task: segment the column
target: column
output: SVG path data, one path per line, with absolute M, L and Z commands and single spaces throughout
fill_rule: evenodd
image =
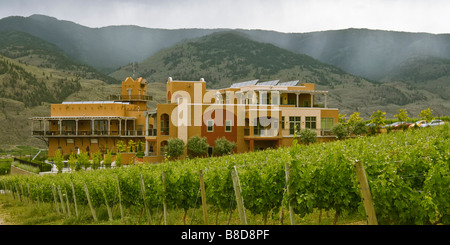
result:
M 149 143 L 146 139 L 145 144 L 145 156 L 148 156 L 149 147 Z
M 78 135 L 78 119 L 75 120 L 76 124 L 76 130 L 75 135 Z
M 94 119 L 92 119 L 91 122 L 91 135 L 94 135 Z
M 145 133 L 144 135 L 148 136 L 149 134 L 148 135 L 149 125 L 149 113 L 147 112 L 145 112 L 145 119 L 146 117 L 145 126 Z M 146 146 L 147 148 L 147 144 L 146 142 Z
M 327 93 L 325 93 L 324 96 L 325 96 L 324 101 L 324 108 L 327 108 Z
M 299 97 L 300 93 L 296 93 L 297 98 L 296 103 L 296 107 L 300 107 L 299 104 L 300 104 L 299 99 Z
M 44 118 L 44 125 L 43 127 L 44 131 L 44 135 L 43 133 L 44 137 L 46 134 L 46 130 L 45 123 L 46 125 L 46 121 Z
M 62 121 L 60 118 L 59 123 L 59 135 L 62 135 Z
M 108 117 L 107 122 L 108 122 L 107 127 L 107 135 L 110 135 L 110 120 Z
M 122 119 L 119 119 L 119 134 L 117 135 L 121 136 L 122 135 L 121 132 L 121 125 Z
M 314 94 L 312 92 L 311 94 L 311 109 L 313 106 L 313 98 Z

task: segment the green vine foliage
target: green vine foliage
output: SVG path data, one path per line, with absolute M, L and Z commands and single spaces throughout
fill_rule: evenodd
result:
M 111 206 L 118 205 L 118 183 L 120 187 L 122 204 L 125 208 L 134 207 L 142 208 L 147 207 L 152 215 L 161 210 L 162 203 L 166 202 L 168 209 L 181 209 L 200 208 L 201 202 L 199 176 L 199 171 L 202 170 L 205 184 L 207 204 L 217 210 L 228 213 L 236 208 L 236 204 L 230 170 L 237 169 L 245 207 L 250 213 L 266 215 L 278 212 L 282 206 L 292 205 L 296 214 L 302 217 L 316 210 L 334 210 L 337 214 L 365 212 L 354 166 L 355 160 L 362 161 L 366 172 L 377 218 L 379 224 L 450 224 L 449 188 L 450 184 L 450 146 L 448 125 L 346 140 L 320 144 L 302 145 L 295 141 L 291 147 L 210 158 L 200 158 L 166 162 L 160 165 L 153 164 L 133 165 L 126 167 L 82 171 L 45 176 L 3 176 L 0 180 L 0 189 L 5 189 L 28 196 L 28 192 L 23 194 L 20 186 L 29 186 L 32 199 L 50 203 L 54 203 L 53 185 L 67 191 L 69 202 L 73 203 L 72 183 L 74 187 L 78 205 L 87 205 L 87 198 L 83 188 L 86 183 L 90 196 L 95 209 L 107 203 Z M 290 167 L 289 183 L 286 183 L 285 163 Z M 145 185 L 144 196 L 141 190 L 140 175 Z M 165 187 L 162 180 L 163 170 L 165 174 Z M 289 185 L 290 193 L 284 192 Z

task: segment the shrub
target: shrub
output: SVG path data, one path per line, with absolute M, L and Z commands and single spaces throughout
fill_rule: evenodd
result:
M 317 135 L 316 131 L 307 128 L 300 131 L 298 135 L 299 141 L 305 144 L 308 144 L 317 142 Z
M 215 141 L 214 154 L 219 155 L 226 155 L 231 154 L 231 153 L 236 146 L 236 143 L 228 141 L 225 137 L 221 137 L 223 138 L 219 138 Z
M 351 128 L 351 132 L 356 135 L 368 134 L 368 129 L 366 125 L 363 121 L 357 121 Z
M 176 158 L 180 156 L 184 153 L 185 144 L 183 140 L 179 138 L 170 138 L 168 141 L 168 143 L 165 150 L 166 150 L 166 155 L 167 153 L 168 157 L 172 157 Z
M 188 154 L 193 157 L 201 156 L 206 154 L 208 150 L 209 145 L 205 137 L 195 136 L 189 139 L 187 143 Z
M 340 140 L 348 135 L 348 133 L 347 129 L 343 124 L 339 123 L 332 128 L 332 133 Z

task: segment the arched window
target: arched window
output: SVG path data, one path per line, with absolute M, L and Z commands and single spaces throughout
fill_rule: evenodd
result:
M 169 115 L 167 114 L 162 114 L 160 118 L 161 125 L 160 129 L 161 135 L 169 135 Z

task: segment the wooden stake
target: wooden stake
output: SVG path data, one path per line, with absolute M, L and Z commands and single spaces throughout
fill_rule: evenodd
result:
M 121 217 L 122 222 L 124 218 L 122 204 L 121 205 L 122 200 L 121 202 L 121 197 L 119 177 L 117 175 L 117 186 L 118 190 L 119 202 L 120 211 Z
M 289 207 L 290 221 L 291 225 L 295 225 L 295 213 L 293 207 L 291 198 L 290 183 L 289 184 L 290 176 L 290 167 L 288 162 L 285 163 L 286 182 L 287 190 L 286 188 L 287 196 L 289 201 L 288 203 Z
M 66 188 L 64 188 L 64 189 L 66 200 L 67 207 L 68 215 L 71 216 L 70 205 L 68 198 L 68 196 Z
M 87 186 L 85 185 L 87 184 L 84 184 L 84 188 L 87 198 L 88 202 L 91 212 L 92 215 L 95 222 L 99 221 L 98 220 L 96 214 L 95 209 L 94 209 L 92 204 L 90 198 Z
M 151 226 L 151 216 L 150 211 L 147 206 L 145 199 L 146 199 L 145 196 L 145 187 L 143 179 L 142 174 L 140 174 L 141 193 L 142 195 L 144 207 L 146 211 L 148 220 L 148 222 Z
M 162 174 L 163 193 L 163 208 L 164 220 L 164 224 L 167 225 L 167 207 L 166 192 L 166 188 L 165 175 L 165 171 L 163 171 Z
M 57 203 L 56 192 L 54 182 L 52 186 L 52 191 L 54 198 L 55 206 L 58 213 L 60 213 L 59 209 L 59 205 Z
M 356 172 L 361 192 L 363 199 L 365 209 L 368 222 L 369 225 L 378 225 L 378 224 L 373 204 L 370 189 L 365 171 L 363 164 L 361 161 L 356 160 L 355 163 Z
M 239 180 L 236 167 L 235 165 L 234 168 L 231 172 L 233 183 L 233 187 L 234 187 L 237 205 L 238 210 L 239 214 L 240 220 L 241 225 L 247 225 L 247 222 L 245 213 L 245 209 L 243 199 L 241 195 L 241 189 Z
M 64 214 L 66 213 L 64 202 L 61 190 L 59 184 L 58 187 L 57 187 L 60 199 L 62 209 Z
M 72 181 L 71 183 L 72 191 L 73 195 L 74 203 L 76 215 L 77 219 L 79 216 L 77 207 L 76 196 L 74 186 Z
M 199 176 L 200 180 L 200 186 L 201 192 L 202 204 L 203 212 L 204 224 L 207 225 L 208 225 L 207 207 L 206 206 L 206 197 L 204 181 L 203 176 L 202 170 L 198 171 L 200 172 Z
M 107 210 L 110 222 L 111 221 L 113 220 L 111 209 L 109 206 L 107 199 L 106 192 L 105 194 L 104 188 L 101 188 L 103 196 L 104 196 L 105 202 L 105 203 Z

